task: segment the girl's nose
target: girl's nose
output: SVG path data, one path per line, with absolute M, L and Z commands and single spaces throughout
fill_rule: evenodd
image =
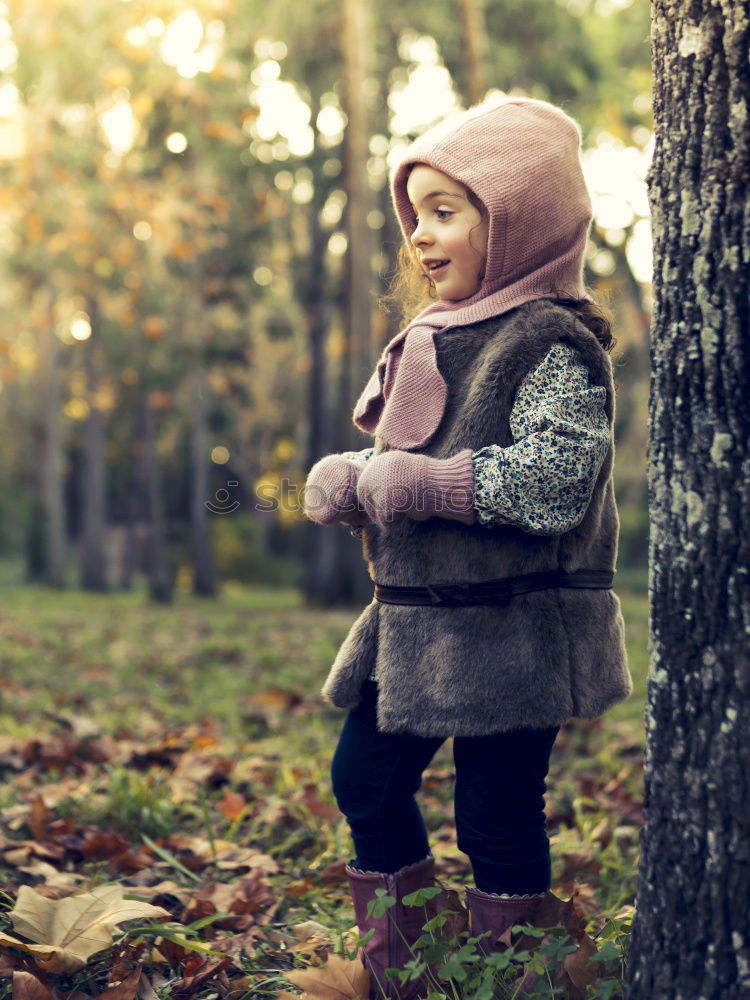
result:
M 414 246 L 430 242 L 431 238 L 419 222 L 411 235 L 411 241 Z

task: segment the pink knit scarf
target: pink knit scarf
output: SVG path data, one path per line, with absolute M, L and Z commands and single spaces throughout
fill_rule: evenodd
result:
M 405 187 L 410 165 L 424 162 L 468 186 L 487 207 L 489 224 L 484 280 L 471 298 L 435 302 L 426 307 L 386 345 L 372 375 L 354 408 L 353 421 L 360 429 L 383 439 L 391 447 L 405 450 L 423 448 L 438 428 L 445 408 L 447 388 L 437 366 L 434 333 L 468 325 L 500 315 L 527 301 L 553 296 L 552 286 L 576 298 L 588 298 L 582 280 L 583 257 L 593 211 L 580 164 L 581 127 L 559 108 L 542 101 L 511 96 L 491 105 L 481 104 L 433 127 L 411 144 L 393 172 L 390 189 L 405 241 L 409 241 L 414 222 Z

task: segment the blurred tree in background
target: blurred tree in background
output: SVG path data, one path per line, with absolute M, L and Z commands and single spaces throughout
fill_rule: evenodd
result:
M 650 306 L 650 238 L 645 182 L 652 140 L 649 13 L 647 0 L 438 0 L 429 4 L 320 0 L 301 5 L 284 0 L 12 0 L 0 4 L 0 305 L 0 405 L 5 431 L 0 452 L 0 557 L 23 562 L 27 578 L 96 590 L 131 587 L 143 575 L 155 600 L 170 600 L 176 584 L 210 596 L 224 579 L 303 584 L 310 597 L 325 602 L 368 595 L 371 587 L 355 540 L 345 528 L 324 530 L 303 519 L 299 497 L 306 471 L 321 454 L 369 444 L 350 422 L 351 409 L 384 343 L 397 331 L 400 318 L 380 305 L 400 240 L 387 185 L 389 161 L 401 146 L 455 107 L 467 106 L 490 91 L 517 92 L 559 103 L 582 124 L 584 164 L 596 211 L 585 280 L 616 314 L 617 446 L 616 482 L 622 527 L 620 565 L 645 565 L 647 549 L 646 440 Z

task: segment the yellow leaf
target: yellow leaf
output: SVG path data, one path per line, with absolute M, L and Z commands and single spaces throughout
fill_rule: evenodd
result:
M 319 1000 L 351 1000 L 356 997 L 366 1000 L 369 995 L 369 973 L 359 958 L 349 960 L 337 955 L 330 955 L 328 963 L 320 968 L 296 970 L 284 973 L 284 978 L 303 988 L 304 996 Z
M 50 971 L 68 973 L 79 969 L 85 964 L 77 960 L 74 962 L 58 964 L 56 957 L 56 953 L 62 950 L 49 946 L 31 945 L 20 941 L 7 934 L 0 933 L 0 948 L 6 950 L 10 947 L 23 951 L 33 956 L 39 965 Z
M 41 896 L 28 886 L 20 886 L 16 904 L 10 915 L 15 930 L 35 943 L 30 945 L 5 934 L 0 934 L 0 944 L 20 949 L 32 955 L 39 966 L 52 973 L 69 973 L 82 968 L 92 954 L 112 946 L 112 929 L 123 921 L 151 917 L 170 917 L 168 910 L 141 901 L 124 899 L 122 885 L 102 885 L 93 891 L 56 899 Z

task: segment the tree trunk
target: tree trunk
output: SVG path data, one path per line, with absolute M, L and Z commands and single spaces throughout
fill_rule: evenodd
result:
M 331 421 L 332 416 L 328 388 L 329 376 L 325 347 L 330 324 L 329 311 L 326 304 L 326 249 L 327 235 L 319 220 L 325 199 L 323 186 L 316 183 L 307 214 L 309 235 L 305 287 L 301 291 L 306 310 L 310 357 L 307 412 L 309 419 L 305 467 L 308 471 L 314 463 L 334 448 Z M 308 603 L 330 604 L 338 598 L 338 576 L 336 558 L 341 543 L 334 530 L 324 528 L 312 522 L 307 522 L 306 529 L 303 589 Z M 311 101 L 311 121 L 317 137 L 316 121 L 319 109 L 318 94 L 313 94 Z
M 367 172 L 370 133 L 365 81 L 372 63 L 371 48 L 372 30 L 369 24 L 367 0 L 343 0 L 342 60 L 343 104 L 347 118 L 343 155 L 344 166 L 343 181 L 347 197 L 345 218 L 348 244 L 343 293 L 344 351 L 340 374 L 340 388 L 333 432 L 332 449 L 338 451 L 358 448 L 357 433 L 351 418 L 354 401 L 370 374 L 376 354 L 372 338 L 373 235 L 366 219 L 374 204 Z M 352 539 L 346 526 L 338 525 L 328 531 L 331 541 L 320 541 L 322 560 L 317 567 L 316 599 L 328 603 L 369 598 L 371 587 L 364 569 L 359 542 Z
M 59 364 L 59 341 L 56 334 L 52 307 L 53 295 L 49 293 L 49 317 L 46 327 L 45 345 L 41 353 L 40 383 L 43 430 L 43 441 L 40 476 L 45 528 L 44 535 L 44 581 L 47 585 L 58 588 L 65 587 L 65 509 L 64 486 L 64 455 L 61 428 L 61 394 Z
M 81 585 L 84 590 L 103 591 L 108 590 L 106 547 L 106 487 L 105 426 L 103 413 L 97 404 L 97 394 L 102 352 L 100 324 L 97 303 L 92 299 L 88 305 L 91 328 L 91 336 L 83 344 L 85 369 L 89 410 L 83 429 L 84 470 L 80 499 L 82 510 L 81 567 Z
M 698 0 L 687 6 L 655 0 L 652 10 L 656 147 L 648 179 L 653 221 L 655 261 L 649 432 L 650 568 L 650 667 L 646 716 L 645 827 L 642 833 L 640 879 L 628 967 L 629 1000 L 729 1000 L 750 997 L 750 655 L 747 644 L 750 631 L 750 497 L 747 484 L 750 465 L 750 333 L 748 329 L 750 230 L 748 223 L 749 79 L 750 25 L 748 3 Z
M 216 583 L 208 513 L 205 503 L 209 496 L 209 467 L 207 417 L 207 399 L 208 389 L 203 371 L 197 370 L 193 380 L 194 389 L 191 431 L 191 450 L 190 511 L 194 594 L 202 596 L 216 596 Z
M 481 101 L 487 90 L 486 58 L 487 44 L 486 32 L 482 0 L 458 0 L 458 11 L 462 42 L 462 49 L 465 55 L 462 77 L 463 78 L 462 95 L 465 104 L 469 106 Z
M 351 423 L 352 383 L 358 389 L 369 376 L 375 359 L 374 347 L 371 343 L 372 280 L 372 233 L 366 221 L 373 202 L 367 174 L 369 147 L 368 113 L 365 96 L 365 81 L 370 63 L 370 37 L 365 0 L 343 0 L 344 21 L 342 35 L 343 93 L 347 124 L 344 139 L 344 182 L 347 198 L 345 215 L 348 245 L 345 274 L 344 304 L 345 362 L 342 366 L 340 438 L 343 451 L 354 446 L 355 429 Z
M 132 590 L 136 574 L 139 567 L 139 559 L 141 539 L 139 529 L 147 519 L 145 464 L 144 454 L 145 414 L 147 403 L 145 392 L 141 391 L 138 398 L 130 445 L 130 464 L 123 547 L 121 553 L 120 576 L 120 585 L 123 590 Z
M 149 520 L 148 557 L 148 575 L 150 596 L 155 602 L 164 603 L 171 601 L 173 594 L 173 582 L 169 567 L 165 520 L 165 509 L 161 474 L 157 450 L 158 432 L 158 413 L 147 400 L 144 415 L 144 463 Z

